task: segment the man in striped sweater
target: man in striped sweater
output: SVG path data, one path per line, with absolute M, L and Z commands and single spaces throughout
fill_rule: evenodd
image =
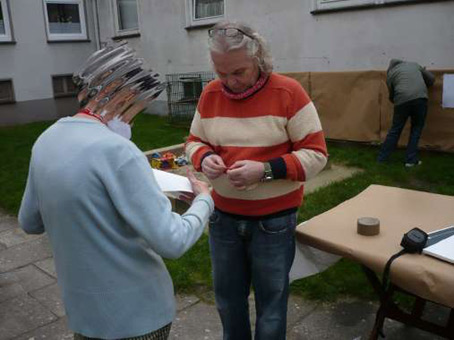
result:
M 210 244 L 216 301 L 223 326 L 225 340 L 230 339 L 240 340 L 251 338 L 248 304 L 248 298 L 251 282 L 254 287 L 257 317 L 255 339 L 286 339 L 286 315 L 289 283 L 288 274 L 294 258 L 297 209 L 302 203 L 304 182 L 317 174 L 326 165 L 327 151 L 322 128 L 314 105 L 300 84 L 294 80 L 272 72 L 271 57 L 264 40 L 259 34 L 248 26 L 229 22 L 221 22 L 209 30 L 210 54 L 218 79 L 211 82 L 204 88 L 191 126 L 190 135 L 186 144 L 186 151 L 196 170 L 201 171 L 209 178 L 213 186 L 212 194 L 216 208 L 210 220 Z

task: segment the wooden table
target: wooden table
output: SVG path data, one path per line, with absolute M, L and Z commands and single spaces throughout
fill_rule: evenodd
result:
M 387 293 L 383 292 L 377 274 L 382 273 L 386 263 L 391 256 L 401 250 L 400 244 L 403 234 L 415 227 L 428 232 L 454 224 L 454 197 L 378 185 L 371 185 L 357 196 L 318 216 L 297 227 L 297 237 L 298 241 L 331 253 L 351 259 L 361 264 L 371 284 L 379 296 L 381 303 L 370 339 L 376 339 L 385 318 L 391 318 L 450 339 L 454 339 L 454 265 L 420 254 L 405 254 L 393 262 L 390 274 L 392 286 Z M 450 317 L 446 326 L 439 326 L 421 319 L 425 301 L 432 301 L 445 306 L 451 309 Z M 375 217 L 380 220 L 380 234 L 375 236 L 364 236 L 357 234 L 357 218 L 366 216 Z M 397 289 L 417 297 L 413 311 L 409 313 L 402 312 L 393 301 L 393 294 Z

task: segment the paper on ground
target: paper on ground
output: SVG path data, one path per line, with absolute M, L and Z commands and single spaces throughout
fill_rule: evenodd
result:
M 442 107 L 445 108 L 454 108 L 454 74 L 444 74 L 443 77 L 443 88 L 442 103 Z
M 438 242 L 433 245 L 423 249 L 423 253 L 429 255 L 433 256 L 446 261 L 449 262 L 454 263 L 454 236 L 451 236 L 447 238 Z
M 312 247 L 307 245 L 296 242 L 296 247 L 295 258 L 289 274 L 290 282 L 310 276 L 316 274 L 325 270 L 329 267 L 337 262 L 341 257 L 336 255 L 331 254 Z
M 192 193 L 193 191 L 191 185 L 189 181 L 186 177 L 167 172 L 155 169 L 152 169 L 156 180 L 162 191 L 166 193 L 177 192 L 187 192 Z

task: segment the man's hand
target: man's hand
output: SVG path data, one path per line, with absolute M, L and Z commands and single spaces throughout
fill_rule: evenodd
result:
M 246 187 L 259 182 L 262 177 L 263 179 L 264 172 L 265 170 L 264 163 L 256 161 L 246 160 L 242 160 L 240 161 L 236 161 L 227 171 L 227 175 L 230 183 L 235 187 L 240 190 L 246 189 Z
M 226 171 L 226 167 L 222 159 L 219 155 L 213 154 L 204 158 L 201 165 L 202 169 L 202 171 L 206 176 L 210 180 L 218 178 L 221 175 Z

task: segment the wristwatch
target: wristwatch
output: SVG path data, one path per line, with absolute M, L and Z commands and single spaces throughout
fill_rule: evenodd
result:
M 272 180 L 273 180 L 273 174 L 272 169 L 270 163 L 266 162 L 264 164 L 264 174 L 260 181 L 263 182 L 268 182 Z

